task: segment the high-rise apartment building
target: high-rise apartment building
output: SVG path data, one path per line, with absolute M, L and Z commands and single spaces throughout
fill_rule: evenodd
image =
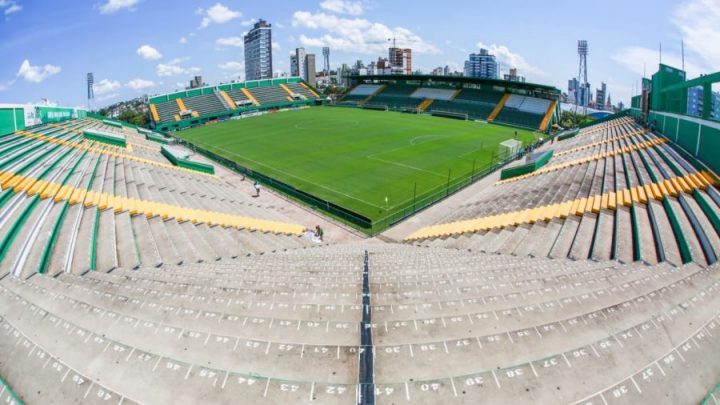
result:
M 291 76 L 301 77 L 309 84 L 312 86 L 316 86 L 317 82 L 316 75 L 316 60 L 314 54 L 307 54 L 304 48 L 297 48 L 294 54 L 291 54 L 290 59 Z
M 601 82 L 601 87 L 598 89 L 596 89 L 596 102 L 595 104 L 597 109 L 603 109 L 605 108 L 607 92 L 607 86 L 605 82 Z
M 244 37 L 245 71 L 246 80 L 255 80 L 268 79 L 273 77 L 272 57 L 272 26 L 264 20 L 260 19 Z
M 403 48 L 392 47 L 389 48 L 388 57 L 389 63 L 393 74 L 401 74 L 412 75 L 412 50 L 407 48 L 403 49 Z
M 493 79 L 497 79 L 497 63 L 494 55 L 489 54 L 488 49 L 480 49 L 480 53 L 474 53 L 469 55 L 469 59 L 465 61 L 464 70 L 464 76 L 471 77 Z

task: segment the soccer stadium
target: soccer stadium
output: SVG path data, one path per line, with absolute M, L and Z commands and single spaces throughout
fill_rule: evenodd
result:
M 569 127 L 562 124 L 564 93 L 553 85 L 516 80 L 432 74 L 346 74 L 347 90 L 329 97 L 313 78 L 300 75 L 197 86 L 142 98 L 148 124 L 139 126 L 89 108 L 0 103 L 0 402 L 4 404 L 174 404 L 179 403 L 316 404 L 719 404 L 720 392 L 720 117 L 714 111 L 713 86 L 720 82 L 720 72 L 691 78 L 683 68 L 660 62 L 632 95 L 630 106 Z M 705 103 L 690 111 L 692 89 L 703 89 Z

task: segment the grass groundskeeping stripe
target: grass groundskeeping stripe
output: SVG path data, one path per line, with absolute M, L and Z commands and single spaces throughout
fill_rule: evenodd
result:
M 240 171 L 285 194 L 302 201 L 311 207 L 335 215 L 363 232 L 374 234 L 478 180 L 505 163 L 499 144 L 510 139 L 518 139 L 525 148 L 535 144 L 541 135 L 532 131 L 492 124 L 445 119 L 426 115 L 414 115 L 349 108 L 317 107 L 235 120 L 188 129 L 174 134 L 192 149 L 233 170 Z

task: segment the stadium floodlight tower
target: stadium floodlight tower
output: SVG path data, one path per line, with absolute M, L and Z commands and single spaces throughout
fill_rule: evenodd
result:
M 326 46 L 322 48 L 323 57 L 324 61 L 324 76 L 327 78 L 329 76 L 330 66 L 330 48 Z
M 93 73 L 87 73 L 87 98 L 88 110 L 92 110 L 92 103 L 95 97 L 94 94 L 94 77 Z
M 576 90 L 576 94 L 579 93 L 582 97 L 583 115 L 587 115 L 587 105 L 589 101 L 589 95 L 587 77 L 587 66 L 588 44 L 586 40 L 579 40 L 578 43 L 579 67 L 578 80 L 581 91 Z M 576 114 L 577 112 L 577 104 L 578 98 L 576 95 Z

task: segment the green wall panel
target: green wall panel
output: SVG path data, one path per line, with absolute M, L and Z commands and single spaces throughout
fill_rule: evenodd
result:
M 74 113 L 74 109 L 70 108 L 50 107 L 45 107 L 37 106 L 36 109 L 36 114 L 40 119 L 42 123 L 46 123 L 57 122 L 68 120 L 73 118 Z
M 24 110 L 20 108 L 2 108 L 0 111 L 0 136 L 9 134 L 14 132 L 20 129 L 24 129 Z
M 677 140 L 677 130 L 678 120 L 675 118 L 666 116 L 665 119 L 663 126 L 664 124 L 664 134 L 668 137 L 674 140 Z
M 696 149 L 697 145 L 698 131 L 699 124 L 690 121 L 684 120 L 680 120 L 679 129 L 680 127 L 679 135 L 677 141 L 681 146 L 692 153 L 694 153 Z
M 701 161 L 707 165 L 716 173 L 720 173 L 720 154 L 717 153 L 720 149 L 720 129 L 712 128 L 713 127 L 703 126 L 701 134 L 701 140 L 698 157 Z

